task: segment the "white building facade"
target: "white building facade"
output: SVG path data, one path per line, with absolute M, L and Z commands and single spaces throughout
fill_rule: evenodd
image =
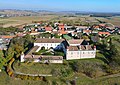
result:
M 83 45 L 82 48 L 78 48 L 81 47 L 81 46 L 77 47 L 79 46 L 69 46 L 66 52 L 66 60 L 80 59 L 93 58 L 95 58 L 96 54 L 96 47 L 92 48 L 91 47 L 90 45 L 88 46 L 91 48 L 85 49 L 87 48 L 83 48 Z M 88 45 L 84 46 L 86 47 Z
M 55 39 L 43 38 L 39 38 L 41 39 L 37 39 L 34 44 L 34 46 L 25 56 L 23 52 L 20 57 L 21 59 L 20 58 L 21 62 L 29 61 L 30 62 L 35 62 L 50 63 L 63 63 L 63 56 L 56 56 L 52 55 L 54 56 L 44 55 L 35 55 L 32 53 L 40 51 L 42 47 L 45 47 L 45 49 L 50 49 L 52 46 L 53 49 L 57 48 L 58 49 L 62 46 L 61 43 L 63 40 L 64 39 Z
M 39 46 L 40 48 L 45 47 L 45 49 L 50 49 L 52 46 L 52 48 L 56 48 L 56 47 L 60 46 L 60 45 L 63 40 L 64 39 L 54 39 L 46 38 L 42 38 L 37 40 L 36 41 L 34 44 L 34 46 Z

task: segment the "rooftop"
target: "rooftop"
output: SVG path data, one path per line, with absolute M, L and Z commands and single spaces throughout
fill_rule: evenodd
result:
M 78 46 L 69 46 L 67 49 L 70 51 L 78 51 L 79 50 Z
M 64 58 L 61 56 L 49 56 L 45 55 L 47 56 L 39 55 L 27 55 L 23 58 L 28 59 L 43 59 L 56 60 L 62 60 Z
M 26 54 L 28 55 L 32 55 L 32 53 L 36 51 L 39 47 L 40 46 L 35 46 Z
M 72 39 L 67 41 L 69 42 L 67 43 L 72 44 L 80 44 L 78 45 L 83 44 L 81 43 L 85 40 L 83 39 Z
M 48 31 L 52 31 L 52 27 L 45 27 L 45 30 Z
M 64 40 L 63 39 L 53 38 L 54 39 L 44 38 L 40 38 L 36 40 L 35 43 L 60 43 Z
M 105 34 L 110 35 L 110 33 L 108 32 L 100 32 L 97 34 L 102 35 L 100 34 Z
M 67 48 L 69 51 L 73 51 L 86 50 L 93 50 L 92 46 L 90 45 L 81 45 L 79 46 L 70 46 Z
M 11 35 L 4 35 L 0 37 L 3 38 L 11 39 L 15 37 L 14 35 L 10 36 Z

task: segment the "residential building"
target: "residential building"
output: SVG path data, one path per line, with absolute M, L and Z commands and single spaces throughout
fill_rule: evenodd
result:
M 110 33 L 108 32 L 99 32 L 98 35 L 101 36 L 105 36 L 106 37 L 110 35 Z
M 32 31 L 28 34 L 33 35 L 37 35 L 41 33 L 34 31 Z
M 88 30 L 83 30 L 83 33 L 86 33 L 88 35 L 92 33 L 92 31 L 87 29 Z
M 63 30 L 63 32 L 65 27 L 63 23 L 59 23 L 58 28 L 60 29 L 58 30 Z
M 0 49 L 3 50 L 7 50 L 7 48 L 12 38 L 17 37 L 14 35 L 0 35 Z
M 79 46 L 70 46 L 67 48 L 66 55 L 66 60 L 80 59 L 91 58 L 95 58 L 96 54 L 96 47 L 95 46 L 93 47 L 90 45 L 81 45 Z
M 52 31 L 52 27 L 45 27 L 46 32 L 47 32 L 51 33 Z

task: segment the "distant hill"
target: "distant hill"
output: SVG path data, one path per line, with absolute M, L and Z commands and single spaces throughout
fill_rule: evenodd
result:
M 90 15 L 92 17 L 107 17 L 116 16 L 120 16 L 120 13 L 108 13 L 94 12 L 79 11 L 58 11 L 44 10 L 24 10 L 10 9 L 0 9 L 0 15 L 5 15 L 5 17 L 9 17 L 24 16 L 37 16 L 47 14 L 45 15 L 49 14 L 48 15 L 54 14 L 61 15 L 70 15 L 68 14 L 73 15 Z
M 0 10 L 0 15 L 6 15 L 6 17 L 10 17 L 23 16 L 37 16 L 47 14 L 58 14 L 56 13 L 51 11 L 43 10 L 33 11 L 35 10 L 23 10 L 9 9 L 2 9 L 4 10 Z

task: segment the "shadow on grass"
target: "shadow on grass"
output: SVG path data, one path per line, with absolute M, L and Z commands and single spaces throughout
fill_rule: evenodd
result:
M 109 61 L 107 59 L 100 57 L 95 58 L 101 60 L 105 63 L 108 64 L 109 64 Z

